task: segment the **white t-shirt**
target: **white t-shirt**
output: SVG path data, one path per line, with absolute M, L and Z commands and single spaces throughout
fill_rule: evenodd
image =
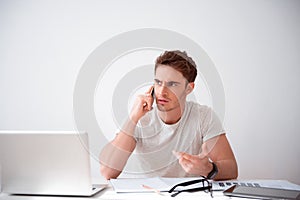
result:
M 157 108 L 155 108 L 144 116 L 139 122 L 135 130 L 134 136 L 136 141 L 136 147 L 133 153 L 130 157 L 123 171 L 122 176 L 141 177 L 153 177 L 157 176 L 170 177 L 184 177 L 191 176 L 182 169 L 177 159 L 172 153 L 173 150 L 185 152 L 194 155 L 201 153 L 201 147 L 204 142 L 211 138 L 224 133 L 225 132 L 221 123 L 215 112 L 209 107 L 193 102 L 186 102 L 185 109 L 181 118 L 176 124 L 168 125 L 163 122 L 158 115 Z

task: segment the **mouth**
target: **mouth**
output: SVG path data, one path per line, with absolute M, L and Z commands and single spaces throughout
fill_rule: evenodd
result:
M 170 101 L 164 98 L 157 98 L 157 102 L 158 104 L 162 104 L 163 105 L 168 103 Z

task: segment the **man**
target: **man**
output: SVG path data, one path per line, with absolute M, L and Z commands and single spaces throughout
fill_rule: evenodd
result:
M 208 178 L 217 180 L 224 179 L 232 179 L 237 178 L 237 164 L 235 158 L 220 121 L 212 109 L 194 102 L 187 102 L 186 97 L 194 90 L 194 82 L 197 75 L 196 63 L 185 52 L 177 51 L 166 51 L 156 59 L 155 70 L 154 86 L 150 87 L 146 94 L 138 96 L 132 109 L 128 120 L 121 131 L 116 135 L 115 139 L 106 146 L 101 153 L 100 158 L 102 175 L 107 179 L 115 178 L 119 176 L 127 162 L 133 151 L 135 151 L 134 157 L 136 157 L 135 165 L 143 169 L 146 176 L 182 177 L 193 176 L 204 176 Z

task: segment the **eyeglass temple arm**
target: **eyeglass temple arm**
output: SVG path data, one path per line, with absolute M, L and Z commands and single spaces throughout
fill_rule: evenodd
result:
M 176 187 L 181 186 L 186 186 L 201 182 L 208 181 L 205 179 L 195 179 L 197 180 L 193 180 L 177 184 L 171 188 L 168 192 L 170 193 L 174 191 Z
M 211 186 L 204 186 L 206 187 L 198 188 L 194 188 L 183 190 L 177 191 L 177 192 L 172 194 L 171 197 L 175 197 L 176 196 L 182 192 L 194 192 L 208 190 L 211 192 L 210 188 L 211 190 Z M 211 193 L 211 197 L 213 197 L 212 194 L 213 193 Z

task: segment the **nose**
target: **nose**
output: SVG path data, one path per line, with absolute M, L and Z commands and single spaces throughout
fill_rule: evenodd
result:
M 161 96 L 166 97 L 168 94 L 168 88 L 166 86 L 162 85 L 160 86 L 156 86 L 155 90 L 158 95 Z

